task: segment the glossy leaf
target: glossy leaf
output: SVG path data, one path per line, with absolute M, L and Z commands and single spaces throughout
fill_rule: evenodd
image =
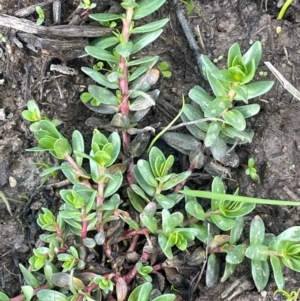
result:
M 268 282 L 270 273 L 269 268 L 268 262 L 267 261 L 251 260 L 251 265 L 252 277 L 259 292 L 261 292 L 266 286 Z
M 211 217 L 212 220 L 215 225 L 219 228 L 224 231 L 227 231 L 231 229 L 236 225 L 235 220 L 226 217 L 219 214 L 212 214 Z
M 267 246 L 258 244 L 259 245 L 250 245 L 246 250 L 245 255 L 249 258 L 254 260 L 258 260 L 265 261 L 268 259 L 268 248 Z
M 196 86 L 189 91 L 189 97 L 194 101 L 201 107 L 202 111 L 205 111 L 206 108 L 210 102 L 211 101 L 215 98 L 209 94 L 201 87 L 196 85 Z
M 123 42 L 117 45 L 115 49 L 116 52 L 121 56 L 125 57 L 129 57 L 131 55 L 133 48 L 133 43 L 129 41 L 130 42 Z
M 133 45 L 132 54 L 133 54 L 139 51 L 154 41 L 160 36 L 163 31 L 162 29 L 158 29 L 160 30 L 156 30 L 149 33 L 144 34 L 137 38 L 133 40 Z M 148 3 L 151 5 L 153 4 L 150 4 L 154 1 L 152 1 Z
M 167 18 L 152 22 L 151 22 L 141 26 L 133 28 L 130 32 L 131 34 L 142 33 L 151 32 L 157 30 L 161 28 L 167 23 L 168 23 L 169 19 L 170 18 Z
M 198 219 L 199 220 L 205 220 L 205 213 L 202 207 L 198 202 L 197 200 L 190 200 L 192 201 L 188 201 L 185 206 L 185 210 L 192 216 Z
M 110 91 L 102 87 L 101 87 L 94 85 L 89 85 L 88 88 L 89 93 L 96 99 L 100 101 L 102 103 L 108 105 L 118 105 L 119 103 L 119 101 L 117 97 Z
M 54 301 L 52 300 L 59 301 L 68 301 L 68 297 L 63 294 L 57 291 L 52 290 L 48 289 L 44 289 L 37 292 L 37 298 L 38 296 L 39 300 L 48 301 Z
M 150 294 L 152 290 L 153 285 L 149 282 L 145 282 L 144 284 L 138 286 L 133 290 L 128 298 L 128 301 L 148 301 L 149 299 Z
M 150 0 L 152 1 L 146 0 L 142 0 L 138 3 L 138 7 L 134 10 L 133 20 L 135 20 L 143 18 L 149 15 L 161 7 L 166 1 L 167 0 Z
M 75 130 L 72 134 L 72 146 L 73 150 L 81 152 L 84 152 L 84 142 L 82 134 L 79 131 Z M 78 166 L 81 167 L 82 163 L 82 158 L 75 155 L 75 160 Z
M 176 295 L 172 294 L 164 294 L 160 296 L 159 296 L 152 300 L 155 301 L 174 301 L 176 299 Z
M 247 88 L 248 94 L 248 99 L 251 99 L 259 96 L 266 93 L 271 89 L 274 84 L 274 82 L 272 81 L 259 81 L 261 82 L 256 82 L 248 84 L 245 87 Z M 237 97 L 236 99 L 238 99 Z
M 93 40 L 92 41 L 90 44 L 90 46 L 94 46 L 98 48 L 105 49 L 106 49 L 117 44 L 119 41 L 119 39 L 115 36 L 106 36 L 104 37 L 100 37 Z
M 221 122 L 217 121 L 212 121 L 209 126 L 208 129 L 204 142 L 206 147 L 210 147 L 216 140 L 220 132 L 221 126 L 222 126 Z
M 245 131 L 240 131 L 229 125 L 222 126 L 221 133 L 225 135 L 226 136 L 225 141 L 232 144 L 237 142 L 239 144 L 248 143 L 252 142 L 253 136 L 254 135 L 253 131 L 243 130 Z M 232 141 L 230 141 L 229 137 L 232 138 Z M 238 138 L 238 142 L 237 140 Z
M 135 66 L 140 65 L 146 63 L 154 63 L 154 64 L 158 61 L 159 57 L 160 56 L 143 56 L 142 58 L 134 60 L 129 61 L 127 64 L 127 66 Z
M 224 111 L 228 110 L 231 104 L 231 102 L 229 98 L 225 97 L 216 97 L 214 100 L 209 103 L 204 112 L 204 116 L 207 117 L 217 117 L 223 114 L 223 116 L 226 112 Z
M 137 212 L 141 213 L 146 205 L 146 203 L 142 197 L 138 194 L 131 188 L 128 188 L 127 191 L 128 197 L 131 204 Z M 140 187 L 139 189 L 142 191 Z M 135 186 L 139 187 L 136 185 L 135 185 Z M 143 193 L 144 195 L 144 192 Z
M 233 62 L 238 58 L 238 60 L 241 60 L 242 58 L 242 56 L 239 44 L 238 43 L 234 43 L 229 49 L 228 51 L 227 66 L 229 68 L 233 66 Z
M 231 110 L 226 111 L 222 116 L 226 122 L 235 128 L 240 131 L 243 131 L 246 127 L 246 123 L 245 119 L 243 115 L 239 110 L 235 109 L 231 109 Z
M 250 245 L 258 245 L 263 243 L 265 234 L 265 228 L 263 220 L 258 216 L 255 216 L 251 222 L 250 229 Z
M 226 191 L 224 184 L 221 178 L 220 177 L 216 177 L 213 179 L 212 186 L 212 192 L 217 193 L 225 193 Z M 219 210 L 219 206 L 221 201 L 217 199 L 212 199 L 211 203 L 211 207 L 212 211 Z
M 228 263 L 229 262 L 226 262 L 224 272 L 222 277 L 220 281 L 223 282 L 225 282 L 234 272 L 237 265 Z
M 244 226 L 244 220 L 243 216 L 242 216 L 235 218 L 236 224 L 231 230 L 230 235 L 230 239 L 229 244 L 232 245 L 236 243 L 239 240 L 243 230 Z
M 241 85 L 236 86 L 231 88 L 235 91 L 236 94 L 234 98 L 235 99 L 239 99 L 243 100 L 247 105 L 248 103 L 248 91 L 245 86 Z
M 254 59 L 254 66 L 256 69 L 258 65 L 261 58 L 262 53 L 262 49 L 261 42 L 257 41 L 256 41 L 243 56 L 243 60 L 244 64 L 248 67 L 248 66 L 252 59 L 253 61 Z
M 58 138 L 54 144 L 54 148 L 55 156 L 59 159 L 63 159 L 67 156 L 65 155 L 70 155 L 72 151 L 71 147 L 69 144 L 67 139 L 63 138 L 59 139 Z
M 122 175 L 121 171 L 118 171 L 116 172 L 110 176 L 110 180 L 109 181 L 106 185 L 104 191 L 104 198 L 110 197 L 112 195 L 116 192 L 117 192 L 120 187 L 121 187 L 123 179 L 123 175 Z
M 118 89 L 118 84 L 110 82 L 107 78 L 107 77 L 102 74 L 99 72 L 87 67 L 82 67 L 81 70 L 95 81 L 99 84 L 100 84 L 107 88 L 112 89 Z
M 207 287 L 213 287 L 217 282 L 219 274 L 219 270 L 220 266 L 219 261 L 217 258 L 216 254 L 213 253 L 209 255 L 207 262 L 206 275 L 206 279 L 205 279 Z
M 154 196 L 155 192 L 155 188 L 147 183 L 142 174 L 139 170 L 139 168 L 135 165 L 133 169 L 134 170 L 134 174 L 135 178 L 139 185 L 148 195 L 153 196 Z
M 165 196 L 161 194 L 155 194 L 155 196 L 154 196 L 160 206 L 165 209 L 168 209 L 172 208 L 175 204 L 175 203 L 174 199 L 167 196 Z
M 119 20 L 117 19 L 122 19 L 122 15 L 121 14 L 107 13 L 97 13 L 93 14 L 89 14 L 89 17 L 92 19 L 102 23 L 102 22 L 105 23 L 110 21 Z
M 102 61 L 106 61 L 110 63 L 116 64 L 118 63 L 118 59 L 110 53 L 110 52 L 103 49 L 99 49 L 98 47 L 92 46 L 86 46 L 85 49 L 86 52 L 91 56 L 97 59 Z
M 226 262 L 230 264 L 235 265 L 242 263 L 245 257 L 245 251 L 243 245 L 235 245 L 237 246 L 233 246 L 233 249 L 228 251 L 226 257 Z
M 19 264 L 19 267 L 24 278 L 26 283 L 34 288 L 38 287 L 40 284 L 37 278 L 30 272 L 21 264 Z
M 284 288 L 284 279 L 282 271 L 282 264 L 280 258 L 274 255 L 270 255 L 270 262 L 272 267 L 274 279 L 279 290 Z
M 158 183 L 155 178 L 152 172 L 152 170 L 148 161 L 142 159 L 137 162 L 137 167 L 139 171 L 143 178 L 147 183 L 148 184 L 153 187 L 157 187 L 158 185 Z
M 174 187 L 178 184 L 182 182 L 188 178 L 191 174 L 191 171 L 187 171 L 176 175 L 169 180 L 163 184 L 162 189 L 162 191 L 167 190 L 168 190 Z
M 259 113 L 260 109 L 260 105 L 258 104 L 248 104 L 250 105 L 240 106 L 236 106 L 235 109 L 240 111 L 243 114 L 244 118 L 248 118 L 253 116 Z

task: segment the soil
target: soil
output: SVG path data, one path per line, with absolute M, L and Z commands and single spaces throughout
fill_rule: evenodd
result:
M 9 214 L 4 203 L 0 202 L 0 288 L 11 296 L 18 295 L 22 281 L 18 266 L 19 262 L 26 265 L 36 241 L 40 230 L 36 226 L 34 222 L 41 206 L 54 206 L 59 202 L 56 191 L 39 188 L 43 180 L 38 176 L 41 168 L 35 163 L 43 161 L 51 165 L 55 162 L 46 154 L 28 152 L 24 150 L 35 146 L 35 141 L 21 115 L 28 99 L 34 99 L 46 115 L 63 120 L 62 131 L 68 138 L 74 129 L 78 129 L 87 137 L 91 135 L 93 128 L 85 124 L 86 119 L 98 115 L 90 111 L 82 104 L 79 97 L 81 92 L 87 87 L 89 81 L 80 70 L 81 66 L 91 64 L 87 58 L 66 59 L 65 53 L 55 50 L 36 48 L 20 39 L 18 30 L 0 26 L 0 31 L 7 39 L 6 43 L 0 42 L 0 80 L 5 79 L 0 86 L 0 190 L 9 200 L 13 214 Z M 240 195 L 283 200 L 300 200 L 300 146 L 298 117 L 300 110 L 300 104 L 273 76 L 263 62 L 270 61 L 291 84 L 300 90 L 300 38 L 300 2 L 295 0 L 282 20 L 277 20 L 278 9 L 276 0 L 193 0 L 197 7 L 187 18 L 191 30 L 199 24 L 203 42 L 201 52 L 213 59 L 223 54 L 224 58 L 217 63 L 221 66 L 226 63 L 226 54 L 230 46 L 235 42 L 239 42 L 244 52 L 254 41 L 259 40 L 263 45 L 263 57 L 259 66 L 259 71 L 267 71 L 266 77 L 257 75 L 256 80 L 275 79 L 275 84 L 272 90 L 253 102 L 260 103 L 262 108 L 259 114 L 250 120 L 248 126 L 255 130 L 253 143 L 236 148 L 241 162 L 240 167 L 230 170 L 231 177 L 226 180 L 227 186 L 232 190 L 240 186 Z M 151 112 L 151 123 L 159 121 L 165 126 L 174 118 L 180 108 L 182 94 L 187 95 L 189 90 L 197 84 L 209 89 L 207 84 L 199 72 L 194 54 L 190 48 L 176 15 L 176 8 L 173 1 L 169 1 L 148 20 L 154 20 L 166 17 L 171 18 L 162 36 L 145 50 L 146 54 L 156 54 L 169 63 L 173 74 L 171 78 L 161 78 L 156 86 L 161 91 L 159 103 Z M 248 219 L 258 214 L 264 219 L 267 232 L 278 234 L 287 228 L 300 223 L 299 207 L 282 207 L 258 206 Z M 220 294 L 232 283 L 244 275 L 251 277 L 249 263 L 245 261 L 228 281 L 207 289 L 203 283 L 197 301 L 221 300 Z M 231 300 L 284 300 L 273 294 L 276 288 L 272 277 L 264 292 L 260 293 L 251 285 L 241 294 Z M 0 14 L 12 15 L 19 9 L 39 2 L 34 0 L 0 0 Z M 255 158 L 260 180 L 254 183 L 245 173 L 245 166 L 249 157 Z M 300 274 L 285 270 L 286 290 L 299 290 Z M 62 2 L 62 23 L 66 21 L 79 4 L 68 0 Z M 65 74 L 54 71 L 50 72 L 49 65 L 61 63 L 74 69 L 74 74 Z M 96 11 L 100 12 L 108 9 L 113 1 L 99 1 Z M 52 25 L 51 5 L 46 5 L 46 26 Z M 200 188 L 209 190 L 209 182 L 204 182 Z M 37 16 L 33 13 L 25 17 L 34 21 Z M 281 33 L 277 34 L 275 29 L 281 25 Z M 51 181 L 56 182 L 63 179 L 59 176 Z M 185 10 L 184 4 L 177 5 Z

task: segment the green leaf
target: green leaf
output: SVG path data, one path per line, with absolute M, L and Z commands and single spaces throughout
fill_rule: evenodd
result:
M 232 245 L 236 243 L 239 240 L 243 230 L 244 226 L 244 217 L 242 216 L 235 218 L 236 224 L 231 230 L 230 235 L 230 239 L 229 244 Z
M 89 16 L 90 18 L 99 22 L 104 23 L 111 21 L 118 20 L 118 19 L 122 19 L 122 15 L 121 14 L 107 13 L 96 13 L 94 14 L 89 14 Z
M 134 171 L 134 175 L 136 180 L 139 185 L 148 195 L 153 196 L 154 196 L 155 192 L 155 188 L 147 183 L 142 174 L 139 170 L 137 166 L 135 165 L 133 169 Z
M 248 69 L 250 68 L 248 67 L 252 60 L 254 60 L 254 68 L 256 69 L 258 65 L 261 58 L 262 52 L 262 47 L 260 41 L 256 41 L 243 56 L 243 61 L 247 68 Z
M 207 287 L 213 287 L 217 282 L 219 274 L 219 270 L 220 266 L 219 261 L 217 258 L 216 254 L 212 253 L 213 254 L 210 254 L 207 261 L 206 276 L 206 283 Z
M 146 227 L 153 233 L 155 233 L 157 229 L 157 222 L 156 218 L 152 215 L 144 211 L 144 212 L 141 213 L 140 216 L 141 221 L 145 227 Z
M 185 206 L 185 210 L 192 216 L 198 219 L 199 220 L 205 220 L 205 213 L 202 207 L 198 202 L 197 200 L 192 200 L 188 202 L 187 202 Z
M 248 118 L 253 116 L 259 113 L 260 109 L 260 105 L 258 104 L 248 104 L 250 105 L 240 106 L 235 106 L 235 109 L 238 110 L 243 114 L 244 118 Z
M 19 264 L 19 267 L 23 276 L 25 280 L 25 283 L 33 287 L 34 288 L 38 287 L 40 284 L 37 278 L 33 276 L 33 274 L 26 269 L 22 264 Z
M 162 189 L 162 191 L 168 190 L 174 187 L 178 184 L 182 182 L 188 178 L 191 174 L 193 172 L 189 171 L 186 171 L 176 175 L 169 180 L 163 184 Z
M 94 46 L 102 49 L 106 49 L 119 43 L 119 39 L 115 36 L 109 36 L 107 37 L 100 37 L 93 40 L 90 44 L 90 46 Z
M 251 81 L 253 78 L 255 74 L 256 70 L 255 62 L 254 59 L 252 59 L 247 66 L 247 71 L 246 75 L 242 78 L 241 83 L 241 84 L 245 84 Z
M 130 61 L 127 64 L 127 66 L 134 66 L 146 63 L 154 63 L 154 64 L 158 61 L 159 57 L 160 56 L 143 56 L 142 58 Z
M 166 1 L 167 0 L 150 0 L 152 1 L 146 0 L 142 0 L 137 4 L 139 5 L 134 11 L 133 20 L 135 20 L 143 18 L 149 15 L 160 8 Z
M 162 174 L 160 174 L 160 172 L 163 168 L 164 163 L 165 165 L 166 159 L 163 153 L 160 149 L 155 146 L 153 146 L 150 151 L 149 154 L 149 161 L 152 172 L 155 178 L 162 176 Z
M 68 298 L 63 294 L 57 291 L 52 290 L 48 289 L 44 289 L 37 292 L 37 298 L 38 296 L 39 300 L 48 301 L 68 301 Z
M 142 33 L 151 32 L 157 30 L 161 28 L 167 23 L 168 23 L 169 19 L 170 18 L 165 18 L 157 21 L 151 22 L 147 24 L 134 28 L 129 32 L 132 34 L 138 33 Z
M 118 105 L 119 103 L 119 101 L 117 97 L 110 91 L 104 88 L 94 85 L 89 85 L 88 88 L 89 93 L 96 99 L 100 101 L 102 103 L 108 105 Z
M 73 150 L 81 152 L 84 152 L 84 142 L 82 134 L 77 130 L 75 130 L 72 134 L 72 146 Z M 75 155 L 74 154 L 75 160 L 76 162 L 79 167 L 81 167 L 83 159 L 81 158 L 83 157 L 79 157 Z
M 66 155 L 70 155 L 72 151 L 71 147 L 69 144 L 67 139 L 63 138 L 59 139 L 58 138 L 54 144 L 54 151 L 58 159 L 65 159 Z
M 230 138 L 235 139 L 232 141 L 227 138 L 225 138 L 225 141 L 232 144 L 236 142 L 237 138 L 239 140 L 238 143 L 239 144 L 247 143 L 251 143 L 254 135 L 253 131 L 243 130 L 245 131 L 240 131 L 236 129 L 229 125 L 222 126 L 221 133 Z
M 144 34 L 141 36 L 133 40 L 133 47 L 131 55 L 139 51 L 151 43 L 159 37 L 163 31 L 164 30 L 160 29 L 149 33 Z M 152 5 L 153 0 L 148 4 Z
M 168 245 L 168 240 L 164 234 L 160 233 L 158 235 L 158 241 L 159 245 L 164 253 L 167 257 L 168 259 L 172 259 L 173 258 L 172 249 L 171 251 L 171 247 L 172 246 Z
M 216 177 L 213 179 L 212 186 L 212 192 L 217 193 L 225 193 L 226 191 L 224 184 L 221 178 L 220 177 Z M 216 199 L 212 199 L 211 203 L 211 207 L 212 211 L 219 210 L 220 203 L 224 200 L 219 201 L 221 200 Z
M 206 147 L 210 147 L 216 140 L 220 132 L 222 124 L 218 121 L 212 121 L 209 126 L 208 129 L 204 142 Z
M 110 82 L 103 74 L 99 73 L 99 72 L 87 67 L 83 67 L 80 69 L 95 81 L 99 84 L 100 84 L 107 88 L 112 89 L 118 89 L 118 84 Z
M 258 244 L 259 245 L 250 245 L 246 250 L 245 255 L 249 258 L 255 260 L 266 261 L 268 258 L 268 248 L 267 246 Z
M 239 44 L 238 43 L 234 43 L 230 48 L 228 52 L 227 67 L 229 68 L 233 66 L 233 63 L 236 58 L 241 61 L 242 57 L 242 56 Z
M 116 48 L 115 49 L 117 53 L 121 56 L 125 57 L 129 57 L 131 55 L 133 48 L 133 43 L 131 42 L 125 42 L 118 44 Z
M 145 282 L 145 283 L 136 287 L 131 293 L 128 299 L 128 301 L 148 301 L 149 299 L 150 294 L 152 290 L 153 285 L 149 282 Z
M 248 91 L 246 87 L 241 85 L 236 86 L 231 88 L 235 91 L 236 94 L 234 98 L 235 99 L 239 99 L 243 100 L 247 105 L 248 103 Z
M 266 93 L 271 89 L 274 84 L 274 82 L 272 81 L 261 81 L 259 82 L 251 83 L 244 86 L 247 88 L 248 94 L 248 99 L 251 99 L 259 96 Z M 238 100 L 239 100 L 239 98 L 235 98 Z
M 30 286 L 21 286 L 22 292 L 24 293 L 25 299 L 26 301 L 30 301 L 34 295 L 34 289 Z M 0 299 L 1 301 L 4 299 Z
M 62 136 L 53 124 L 48 120 L 42 120 L 39 122 L 40 130 L 49 132 L 52 137 L 57 138 L 61 138 Z
M 226 217 L 219 214 L 212 214 L 211 217 L 212 220 L 217 227 L 224 231 L 227 231 L 231 229 L 235 226 L 236 223 L 235 220 Z
M 251 263 L 252 277 L 259 292 L 261 292 L 266 286 L 268 282 L 269 278 L 270 271 L 269 270 L 269 266 L 267 261 L 251 260 Z
M 251 222 L 250 231 L 250 245 L 258 245 L 263 243 L 265 234 L 265 228 L 263 220 L 257 215 L 258 216 L 255 216 Z
M 5 301 L 9 301 L 10 299 L 7 295 L 2 292 L 0 292 L 0 300 Z
M 166 196 L 159 194 L 155 194 L 155 196 L 154 197 L 162 208 L 167 209 L 174 208 L 172 207 L 176 204 L 175 203 L 174 199 L 167 196 Z
M 142 197 L 134 190 L 133 191 L 133 187 L 132 188 L 128 188 L 127 191 L 128 197 L 131 204 L 134 208 L 134 209 L 140 213 L 144 211 L 143 210 L 146 205 L 146 203 Z M 145 195 L 141 188 L 138 189 L 143 192 L 144 196 Z M 134 186 L 138 187 L 137 185 Z
M 233 246 L 233 250 L 229 250 L 227 253 L 226 258 L 226 262 L 230 264 L 235 265 L 242 263 L 244 259 L 245 255 L 245 251 L 243 245 L 236 245 L 238 246 Z
M 225 111 L 228 110 L 231 105 L 231 102 L 229 98 L 227 97 L 216 97 L 214 100 L 209 103 L 204 112 L 204 116 L 207 117 L 215 117 L 219 116 L 225 112 L 226 113 Z
M 246 123 L 245 119 L 243 115 L 239 110 L 235 109 L 231 109 L 231 110 L 226 111 L 222 116 L 226 122 L 235 128 L 240 131 L 243 131 L 246 127 Z
M 225 267 L 225 269 L 222 277 L 220 281 L 223 282 L 225 282 L 233 273 L 234 272 L 237 265 L 228 263 L 229 262 L 226 262 Z
M 140 159 L 137 163 L 137 167 L 139 171 L 143 178 L 147 183 L 148 184 L 153 187 L 158 187 L 158 183 L 153 175 L 149 162 L 145 161 L 147 160 Z
M 123 179 L 123 175 L 122 175 L 121 171 L 117 171 L 112 175 L 108 183 L 106 184 L 104 192 L 104 198 L 110 197 L 112 195 L 116 192 L 117 192 L 120 187 L 121 187 Z
M 86 46 L 85 49 L 86 52 L 91 56 L 97 59 L 102 61 L 106 61 L 110 63 L 117 64 L 119 60 L 108 51 L 99 48 L 94 46 Z
M 164 294 L 160 296 L 159 296 L 152 300 L 155 301 L 174 301 L 176 299 L 176 295 L 172 294 Z
M 284 280 L 282 270 L 282 264 L 280 258 L 274 255 L 270 255 L 270 260 L 272 268 L 275 281 L 278 288 L 279 289 L 283 289 L 284 287 Z
M 209 103 L 214 99 L 214 97 L 207 93 L 203 88 L 199 86 L 196 86 L 190 90 L 188 96 L 200 106 L 203 112 L 204 112 Z

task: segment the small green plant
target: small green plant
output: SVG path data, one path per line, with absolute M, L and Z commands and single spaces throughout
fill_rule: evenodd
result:
M 185 1 L 184 0 L 180 0 L 180 2 L 182 2 L 187 8 L 187 14 L 188 16 L 194 12 L 194 10 L 196 10 L 198 15 L 200 16 L 201 14 L 200 10 L 197 6 L 193 0 L 189 0 Z
M 161 61 L 158 65 L 158 69 L 164 77 L 168 78 L 172 76 L 172 72 L 169 69 L 169 64 L 167 62 L 163 61 L 162 63 Z
M 40 25 L 44 22 L 45 18 L 44 10 L 39 6 L 36 6 L 36 11 L 38 15 L 38 19 L 36 20 L 36 24 L 39 25 Z
M 6 39 L 4 35 L 3 37 L 3 34 L 0 33 L 0 40 L 1 42 L 6 43 Z
M 213 59 L 213 61 L 215 64 L 219 62 L 223 59 L 223 55 L 219 55 L 218 57 Z
M 79 5 L 78 7 L 86 10 L 90 10 L 96 7 L 96 3 L 91 3 L 91 1 L 89 0 L 83 0 Z
M 248 163 L 248 167 L 245 172 L 246 174 L 246 175 L 250 176 L 252 180 L 256 181 L 259 180 L 259 175 L 258 177 L 257 171 L 255 167 L 255 160 L 253 158 L 249 158 Z
M 175 134 L 171 133 L 165 135 L 166 141 L 178 150 L 188 154 L 197 146 L 195 139 L 204 140 L 205 147 L 209 148 L 214 158 L 225 165 L 233 166 L 238 166 L 239 162 L 238 158 L 233 149 L 236 144 L 237 145 L 251 142 L 254 134 L 252 130 L 246 128 L 246 119 L 255 115 L 260 111 L 260 104 L 253 103 L 249 104 L 249 100 L 261 95 L 269 91 L 274 83 L 271 81 L 265 81 L 250 83 L 253 79 L 261 57 L 262 49 L 260 42 L 255 42 L 243 56 L 237 42 L 229 48 L 226 69 L 218 69 L 210 60 L 207 56 L 202 55 L 203 71 L 215 96 L 209 95 L 201 86 L 196 86 L 190 90 L 189 97 L 197 104 L 186 104 L 183 111 L 181 118 L 186 123 L 186 127 L 194 137 L 185 138 L 186 143 L 182 143 L 179 138 L 176 139 Z M 169 135 L 174 135 L 169 139 L 167 139 Z M 241 101 L 245 105 L 239 105 Z M 199 141 L 198 146 L 202 145 Z M 230 143 L 233 147 L 229 147 Z
M 282 19 L 286 11 L 293 1 L 294 0 L 286 0 L 283 5 L 279 13 L 277 18 L 278 20 Z
M 298 299 L 299 294 L 300 290 L 296 291 L 294 291 L 288 292 L 282 289 L 281 289 L 274 291 L 274 295 L 280 293 L 286 298 L 286 301 L 297 301 Z

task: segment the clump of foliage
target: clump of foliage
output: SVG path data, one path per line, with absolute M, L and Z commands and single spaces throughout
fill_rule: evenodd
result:
M 40 25 L 44 22 L 45 18 L 45 14 L 43 9 L 39 6 L 36 6 L 36 11 L 38 15 L 38 19 L 36 20 L 36 24 L 39 25 Z
M 81 133 L 75 129 L 69 142 L 58 129 L 60 121 L 43 117 L 35 101 L 29 101 L 22 115 L 28 121 L 38 145 L 28 150 L 47 152 L 62 162 L 58 165 L 47 168 L 41 174 L 42 178 L 60 170 L 72 185 L 66 189 L 60 189 L 59 193 L 63 202 L 58 213 L 54 213 L 48 208 L 42 208 L 36 223 L 45 231 L 39 236 L 44 245 L 35 248 L 27 269 L 20 263 L 20 268 L 25 280 L 21 295 L 11 298 L 0 291 L 0 299 L 4 301 L 39 300 L 80 301 L 106 300 L 129 301 L 172 301 L 176 298 L 175 294 L 170 294 L 164 284 L 160 286 L 160 291 L 153 290 L 153 280 L 158 281 L 163 278 L 162 269 L 173 286 L 178 286 L 177 278 L 185 282 L 184 275 L 178 275 L 178 270 L 188 266 L 190 272 L 199 273 L 199 265 L 207 260 L 206 277 L 206 286 L 214 286 L 219 276 L 220 253 L 226 254 L 226 265 L 221 281 L 227 280 L 246 257 L 251 260 L 251 269 L 254 282 L 259 292 L 264 289 L 269 279 L 271 266 L 279 290 L 284 290 L 283 266 L 300 272 L 299 226 L 291 227 L 277 236 L 265 232 L 264 223 L 258 215 L 253 218 L 248 239 L 242 239 L 244 216 L 252 212 L 257 204 L 288 205 L 300 205 L 300 202 L 266 200 L 239 196 L 238 188 L 234 194 L 226 194 L 226 187 L 221 177 L 215 177 L 212 183 L 212 192 L 192 190 L 186 184 L 194 168 L 202 168 L 204 161 L 201 139 L 217 160 L 224 162 L 228 149 L 227 144 L 250 142 L 253 134 L 246 127 L 245 119 L 259 112 L 259 105 L 248 104 L 248 100 L 266 92 L 272 87 L 272 82 L 248 83 L 253 79 L 261 54 L 261 45 L 257 41 L 243 57 L 238 45 L 234 44 L 228 53 L 228 69 L 220 70 L 206 57 L 202 57 L 204 72 L 214 93 L 214 97 L 197 86 L 190 91 L 190 96 L 201 108 L 185 104 L 182 119 L 187 122 L 203 121 L 196 125 L 190 123 L 186 125 L 193 136 L 175 133 L 168 142 L 189 155 L 192 166 L 184 172 L 174 172 L 174 155 L 167 156 L 156 146 L 151 147 L 148 157 L 141 159 L 140 140 L 131 141 L 130 134 L 144 134 L 143 130 L 136 127 L 155 102 L 151 87 L 157 79 L 157 70 L 152 68 L 158 60 L 157 55 L 131 60 L 131 56 L 156 39 L 161 33 L 166 19 L 135 27 L 133 21 L 145 17 L 160 7 L 166 0 L 141 1 L 137 3 L 131 0 L 120 3 L 126 12 L 122 14 L 105 13 L 90 15 L 94 19 L 107 26 L 113 27 L 122 24 L 122 30 L 116 29 L 112 36 L 99 38 L 86 48 L 87 54 L 97 59 L 95 65 L 81 69 L 99 85 L 89 85 L 88 92 L 81 94 L 81 100 L 91 109 L 103 114 L 113 115 L 110 123 L 101 126 L 110 131 L 111 135 L 104 135 L 98 128 L 93 131 L 91 145 L 87 148 Z M 198 198 L 207 198 L 211 200 L 209 208 L 204 208 Z M 190 299 L 194 290 L 188 282 L 185 293 Z M 242 101 L 247 105 L 235 106 L 235 101 Z M 141 35 L 131 40 L 131 35 Z M 124 154 L 129 154 L 129 160 Z

